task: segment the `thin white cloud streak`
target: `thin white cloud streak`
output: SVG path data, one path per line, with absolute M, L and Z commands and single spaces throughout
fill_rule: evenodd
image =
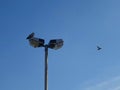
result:
M 120 90 L 120 85 L 119 87 L 117 87 L 113 90 Z
M 120 75 L 119 77 L 115 77 L 110 80 L 106 81 L 104 81 L 95 85 L 84 88 L 83 90 L 120 90 Z

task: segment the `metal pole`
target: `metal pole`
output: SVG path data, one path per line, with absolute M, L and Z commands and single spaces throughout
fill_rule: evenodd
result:
M 44 86 L 45 89 L 43 90 L 48 90 L 48 45 L 45 45 L 45 78 L 44 76 L 45 80 L 45 88 Z

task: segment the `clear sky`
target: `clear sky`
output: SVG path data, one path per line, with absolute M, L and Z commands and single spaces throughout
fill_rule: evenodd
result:
M 64 40 L 64 45 L 61 49 L 57 50 L 53 50 L 49 49 L 49 90 L 120 90 L 120 0 L 0 0 L 0 90 L 44 90 L 44 48 L 34 48 L 30 46 L 26 38 L 31 32 L 34 32 L 36 37 L 42 38 L 48 43 L 50 39 L 54 39 L 61 38 Z M 98 52 L 96 46 L 98 45 L 103 48 Z

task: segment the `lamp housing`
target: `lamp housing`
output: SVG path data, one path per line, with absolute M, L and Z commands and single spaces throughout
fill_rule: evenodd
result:
M 44 41 L 45 43 L 44 39 L 33 37 L 34 38 L 30 38 L 29 41 L 30 45 L 34 47 L 34 48 L 39 47 L 43 47 L 44 45 Z
M 58 49 L 62 47 L 63 46 L 63 42 L 65 42 L 61 39 L 52 39 L 51 41 L 50 39 L 48 46 L 49 48 L 57 50 Z

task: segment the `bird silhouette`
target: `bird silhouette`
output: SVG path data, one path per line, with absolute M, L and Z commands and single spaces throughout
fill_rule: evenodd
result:
M 101 50 L 102 48 L 98 46 L 97 45 L 97 50 Z
M 34 37 L 34 32 L 33 32 L 25 39 L 30 39 Z

